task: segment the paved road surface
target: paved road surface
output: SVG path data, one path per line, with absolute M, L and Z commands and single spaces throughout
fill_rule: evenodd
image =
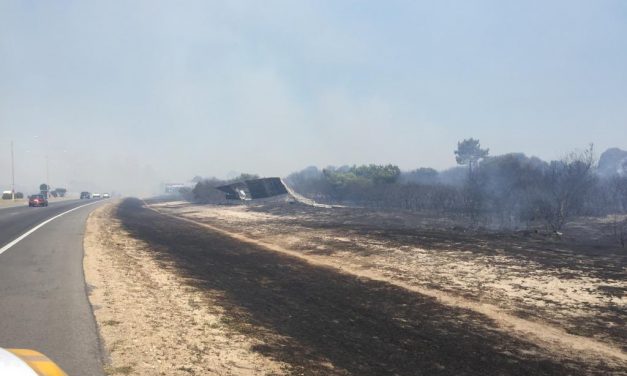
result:
M 97 207 L 97 203 L 75 210 L 51 221 L 22 240 L 0 255 L 0 347 L 11 348 L 31 348 L 44 353 L 60 365 L 70 376 L 79 375 L 83 376 L 103 375 L 101 358 L 96 326 L 87 297 L 82 265 L 83 251 L 83 237 L 85 221 L 90 211 Z M 35 226 L 59 214 L 88 203 L 84 199 L 54 203 L 44 208 L 15 207 L 0 209 L 0 249 Z

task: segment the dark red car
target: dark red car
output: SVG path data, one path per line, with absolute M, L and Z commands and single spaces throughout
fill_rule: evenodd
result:
M 29 197 L 29 207 L 40 206 L 48 206 L 48 201 L 44 195 L 40 194 L 36 194 Z

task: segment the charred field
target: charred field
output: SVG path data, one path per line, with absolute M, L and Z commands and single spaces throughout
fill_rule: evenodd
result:
M 190 284 L 220 296 L 220 303 L 229 313 L 228 324 L 245 335 L 264 339 L 254 350 L 289 365 L 293 374 L 417 375 L 422 374 L 623 374 L 625 370 L 625 254 L 618 248 L 588 249 L 567 232 L 560 240 L 541 233 L 509 233 L 462 231 L 449 223 L 440 223 L 401 213 L 345 208 L 314 208 L 299 204 L 271 203 L 245 206 L 195 205 L 183 202 L 169 202 L 126 200 L 118 208 L 117 215 L 127 232 L 151 245 L 156 258 L 171 261 Z

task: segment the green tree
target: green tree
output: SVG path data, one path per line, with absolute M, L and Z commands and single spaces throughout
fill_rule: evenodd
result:
M 397 181 L 400 176 L 401 172 L 399 167 L 391 164 L 385 165 L 381 165 L 369 164 L 371 165 L 353 166 L 350 171 L 357 176 L 365 178 L 369 180 L 374 184 L 387 183 L 393 183 Z
M 469 138 L 471 139 L 466 139 L 458 143 L 457 148 L 454 152 L 456 159 L 457 163 L 461 165 L 469 165 L 469 175 L 472 174 L 473 168 L 480 160 L 488 156 L 489 152 L 489 149 L 481 149 L 480 142 L 478 139 Z

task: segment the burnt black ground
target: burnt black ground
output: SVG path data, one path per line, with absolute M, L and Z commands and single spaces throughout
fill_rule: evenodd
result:
M 264 344 L 254 350 L 291 365 L 294 374 L 315 375 L 564 375 L 621 373 L 625 371 L 587 364 L 575 359 L 556 359 L 534 344 L 513 337 L 496 329 L 492 321 L 472 311 L 445 306 L 432 299 L 386 283 L 363 279 L 326 268 L 313 266 L 299 259 L 277 254 L 257 246 L 241 242 L 199 226 L 159 214 L 143 207 L 140 200 L 127 199 L 118 207 L 117 214 L 124 227 L 131 235 L 148 243 L 154 251 L 157 259 L 175 263 L 181 275 L 188 278 L 190 284 L 222 297 L 220 303 L 228 313 L 227 324 L 235 330 L 262 339 Z M 329 368 L 325 360 L 330 361 L 336 368 Z
M 389 249 L 421 248 L 434 252 L 459 252 L 459 262 L 469 261 L 478 256 L 504 256 L 525 265 L 534 265 L 531 274 L 538 271 L 565 280 L 587 277 L 609 282 L 627 280 L 627 252 L 609 238 L 606 226 L 596 218 L 578 218 L 566 227 L 564 236 L 560 237 L 538 230 L 513 231 L 505 229 L 489 231 L 465 227 L 463 218 L 456 222 L 442 213 L 427 213 L 347 207 L 330 209 L 282 202 L 246 203 L 246 211 L 270 215 L 254 229 L 248 224 L 224 224 L 215 218 L 199 217 L 196 221 L 232 230 L 254 239 L 263 238 L 261 234 L 288 235 L 297 229 L 329 232 L 341 237 L 355 238 L 382 245 Z M 594 338 L 627 351 L 627 306 L 623 304 L 575 304 L 571 302 L 557 306 L 549 300 L 545 308 L 529 305 L 522 300 L 504 301 L 490 293 L 490 289 L 460 292 L 463 297 L 500 306 L 518 317 L 545 322 L 564 329 L 571 334 Z M 359 257 L 379 254 L 382 250 L 366 246 L 359 242 L 348 243 L 328 237 L 317 237 L 314 244 L 305 241 L 289 245 L 291 249 L 309 254 L 330 256 L 337 252 L 348 253 Z M 596 292 L 609 302 L 627 294 L 627 287 L 602 284 Z M 435 280 L 425 286 L 436 290 L 449 291 L 450 286 Z M 569 315 L 570 309 L 577 310 L 584 309 L 589 313 L 578 317 Z M 511 266 L 492 259 L 492 265 L 505 270 Z M 402 279 L 403 272 L 398 270 L 398 277 Z

